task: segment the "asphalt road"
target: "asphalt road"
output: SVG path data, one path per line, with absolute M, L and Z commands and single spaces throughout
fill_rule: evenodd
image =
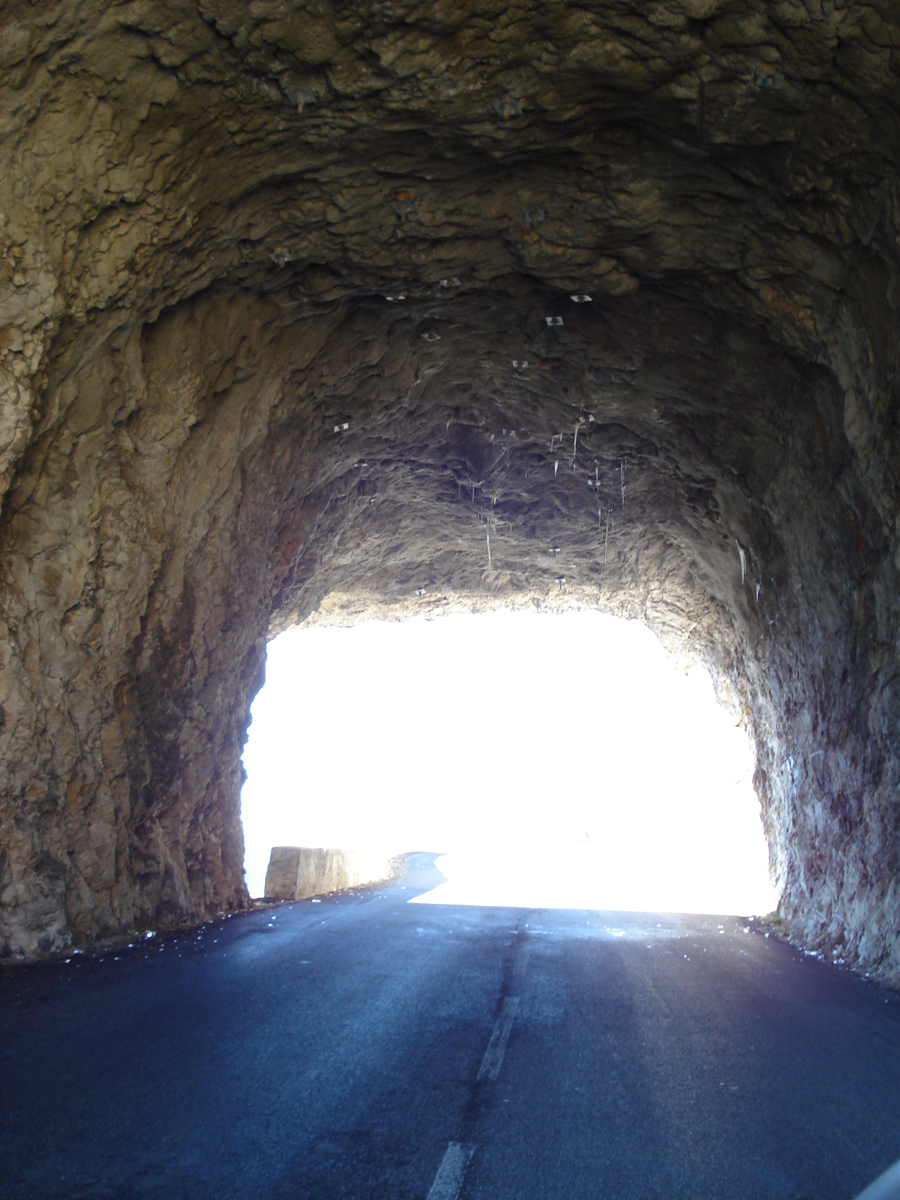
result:
M 417 856 L 404 879 L 389 887 L 246 914 L 179 937 L 151 938 L 122 953 L 0 973 L 0 1197 L 167 1198 L 459 1200 L 681 1200 L 848 1200 L 900 1155 L 900 997 L 730 919 L 411 905 L 406 901 L 439 881 L 428 856 Z

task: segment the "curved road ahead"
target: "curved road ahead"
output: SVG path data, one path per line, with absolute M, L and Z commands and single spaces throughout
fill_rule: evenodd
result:
M 253 912 L 177 937 L 155 938 L 103 959 L 4 971 L 0 977 L 0 1198 L 137 1198 L 467 1200 L 848 1200 L 900 1155 L 900 1004 L 897 996 L 729 919 L 447 907 L 406 902 L 441 881 L 429 855 L 416 855 L 403 878 L 389 887 Z

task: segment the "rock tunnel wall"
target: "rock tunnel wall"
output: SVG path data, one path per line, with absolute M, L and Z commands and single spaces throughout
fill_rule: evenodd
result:
M 0 479 L 0 953 L 24 958 L 137 927 L 175 925 L 246 904 L 239 816 L 240 754 L 269 635 L 319 610 L 339 619 L 464 607 L 593 605 L 647 621 L 674 650 L 701 658 L 754 734 L 764 822 L 787 925 L 803 942 L 892 979 L 900 978 L 900 757 L 898 753 L 897 552 L 900 22 L 889 4 L 595 3 L 579 7 L 188 2 L 7 5 L 0 10 Z

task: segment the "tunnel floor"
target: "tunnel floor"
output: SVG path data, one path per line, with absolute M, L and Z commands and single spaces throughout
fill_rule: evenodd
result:
M 900 1135 L 900 996 L 760 934 L 736 918 L 408 905 L 407 901 L 441 881 L 430 855 L 417 855 L 393 885 L 226 918 L 193 933 L 151 938 L 117 953 L 13 970 L 0 977 L 0 1145 L 2 1198 L 273 1197 L 518 1197 L 741 1197 L 771 1200 L 846 1200 L 897 1158 Z

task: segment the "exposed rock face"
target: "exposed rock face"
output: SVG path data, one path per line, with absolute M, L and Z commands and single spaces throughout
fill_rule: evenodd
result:
M 760 796 L 784 915 L 798 937 L 893 979 L 900 977 L 900 752 L 898 748 L 898 304 L 900 300 L 900 15 L 891 1 L 599 0 L 583 5 L 188 0 L 24 4 L 0 11 L 0 952 L 23 957 L 137 926 L 175 924 L 245 904 L 238 797 L 249 702 L 261 682 L 266 637 L 317 610 L 335 617 L 458 606 L 594 604 L 648 621 L 677 649 L 704 658 L 756 734 Z

